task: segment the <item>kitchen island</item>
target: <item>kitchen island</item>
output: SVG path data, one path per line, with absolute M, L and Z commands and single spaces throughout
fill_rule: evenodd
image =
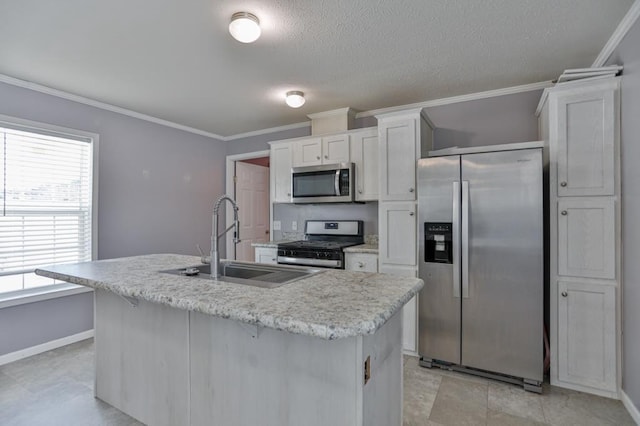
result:
M 424 285 L 419 279 L 369 273 L 328 270 L 276 288 L 268 289 L 227 282 L 164 274 L 159 271 L 196 265 L 200 258 L 180 255 L 160 254 L 48 267 L 37 270 L 37 274 L 95 288 L 96 397 L 147 424 L 270 425 L 401 425 L 402 402 L 401 309 Z

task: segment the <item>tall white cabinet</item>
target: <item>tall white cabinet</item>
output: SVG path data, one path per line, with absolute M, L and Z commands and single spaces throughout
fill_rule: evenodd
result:
M 407 276 L 417 277 L 417 255 L 418 251 L 416 201 L 416 164 L 418 159 L 423 157 L 432 149 L 433 137 L 433 126 L 421 109 L 378 115 L 379 163 L 379 272 Z M 417 340 L 418 336 L 417 319 L 417 297 L 414 297 L 403 309 L 403 348 L 405 353 L 417 354 Z
M 621 258 L 619 152 L 619 78 L 609 78 L 562 83 L 545 91 L 538 110 L 540 134 L 549 145 L 550 310 L 551 384 L 618 399 L 621 373 Z

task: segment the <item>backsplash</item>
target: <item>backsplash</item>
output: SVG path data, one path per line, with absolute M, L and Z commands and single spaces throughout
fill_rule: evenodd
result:
M 364 225 L 365 243 L 367 238 L 374 236 L 377 243 L 378 225 L 378 202 L 370 202 L 362 204 L 274 204 L 273 211 L 273 215 L 274 221 L 280 221 L 281 225 L 281 230 L 273 230 L 273 241 L 286 240 L 301 240 L 304 236 L 304 229 L 305 221 L 313 219 L 334 220 L 364 220 Z M 296 222 L 297 229 L 293 231 L 292 226 L 293 222 Z

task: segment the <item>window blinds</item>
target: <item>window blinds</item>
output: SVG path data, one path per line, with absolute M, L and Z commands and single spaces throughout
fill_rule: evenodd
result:
M 72 139 L 48 132 L 36 133 L 22 129 L 0 127 L 0 239 L 0 276 L 30 272 L 39 266 L 92 260 L 92 144 L 90 139 Z

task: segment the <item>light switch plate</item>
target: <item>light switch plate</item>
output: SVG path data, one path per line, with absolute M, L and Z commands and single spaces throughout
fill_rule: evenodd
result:
M 280 229 L 281 231 L 281 221 L 274 221 L 273 224 L 273 230 L 279 231 Z
M 292 231 L 297 231 L 297 221 L 292 221 L 292 227 L 291 225 Z

